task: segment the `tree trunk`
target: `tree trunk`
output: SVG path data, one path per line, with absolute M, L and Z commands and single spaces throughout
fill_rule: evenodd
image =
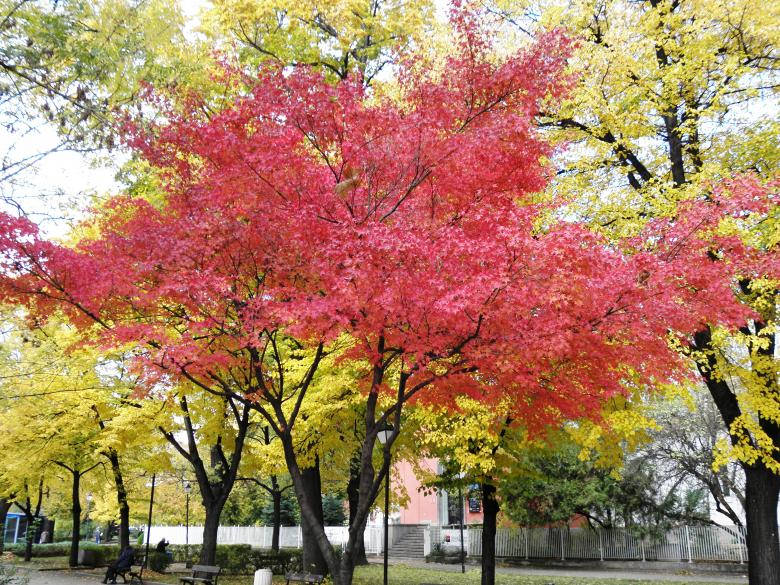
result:
M 80 479 L 81 475 L 77 472 L 71 471 L 72 477 L 72 524 L 73 522 L 69 560 L 69 567 L 76 567 L 78 563 L 78 558 L 80 535 L 81 520 L 80 491 Z
M 368 517 L 391 462 L 391 449 L 401 427 L 402 401 L 396 405 L 392 416 L 393 431 L 383 446 L 383 463 L 376 473 L 373 463 L 373 452 L 377 439 L 378 425 L 376 417 L 376 406 L 379 392 L 371 391 L 368 396 L 365 415 L 366 433 L 363 440 L 360 457 L 360 477 L 358 493 L 358 504 L 353 523 L 349 528 L 349 537 L 346 548 L 340 560 L 330 544 L 323 526 L 322 500 L 318 465 L 312 470 L 301 471 L 291 431 L 291 425 L 286 422 L 276 432 L 283 446 L 285 459 L 300 508 L 302 523 L 306 533 L 315 542 L 324 561 L 320 570 L 329 569 L 334 585 L 352 585 L 354 570 L 354 554 L 359 533 L 361 537 Z M 270 421 L 273 416 L 282 421 L 286 421 L 281 402 L 276 402 L 273 415 L 259 406 L 258 410 Z M 382 382 L 383 366 L 375 364 L 372 388 L 378 388 Z M 405 396 L 405 387 L 408 375 L 402 374 L 399 379 L 399 395 Z M 384 340 L 380 337 L 378 348 L 381 354 L 384 350 Z M 309 371 L 313 372 L 316 368 L 316 360 Z M 318 356 L 321 356 L 322 346 L 318 347 Z M 312 570 L 307 564 L 304 570 Z
M 285 459 L 293 484 L 294 492 L 300 508 L 301 521 L 304 537 L 308 534 L 318 547 L 320 552 L 327 562 L 326 567 L 331 569 L 331 575 L 334 585 L 349 585 L 352 580 L 344 581 L 341 577 L 341 569 L 336 556 L 328 540 L 322 525 L 321 492 L 313 493 L 309 484 L 314 482 L 306 480 L 310 477 L 304 477 L 304 472 L 300 469 L 290 433 L 281 433 L 279 436 L 284 449 Z M 316 508 L 319 507 L 319 522 Z M 309 570 L 309 566 L 305 566 L 303 570 Z M 306 551 L 304 547 L 304 555 Z
M 12 503 L 10 499 L 0 498 L 0 555 L 4 550 L 4 545 L 5 527 L 7 519 L 7 515 Z
M 166 430 L 162 427 L 157 428 L 166 439 L 187 461 L 191 465 L 195 475 L 206 515 L 204 524 L 200 563 L 204 565 L 214 565 L 216 555 L 217 537 L 220 519 L 224 506 L 236 480 L 241 460 L 244 442 L 249 425 L 250 405 L 246 403 L 241 411 L 229 396 L 227 400 L 235 417 L 237 429 L 232 452 L 228 458 L 223 450 L 222 437 L 218 436 L 215 444 L 210 446 L 211 464 L 211 473 L 208 472 L 199 452 L 195 428 L 192 422 L 186 396 L 182 396 L 180 400 L 187 440 L 186 448 L 178 440 L 174 433 Z
M 315 464 L 301 471 L 305 496 L 311 507 L 314 514 L 312 518 L 316 523 L 316 527 L 324 527 L 324 517 L 322 505 L 322 498 L 321 479 L 319 465 L 319 459 L 315 457 Z M 316 528 L 305 522 L 302 522 L 303 550 L 303 565 L 304 571 L 325 576 L 328 572 L 327 562 L 317 542 Z
M 28 526 L 26 532 L 25 547 L 24 558 L 24 562 L 30 562 L 32 555 L 32 550 L 34 537 L 31 533 L 33 527 L 29 525 L 29 519 L 28 521 Z
M 483 482 L 481 487 L 482 491 L 483 517 L 482 546 L 482 570 L 481 585 L 495 585 L 496 562 L 495 553 L 495 548 L 497 524 L 497 516 L 500 508 L 496 497 L 496 487 L 490 483 Z
M 224 505 L 224 500 L 218 500 L 207 506 L 204 502 L 205 514 L 205 518 L 201 551 L 200 556 L 200 564 L 205 565 L 215 565 L 218 530 L 222 511 Z
M 17 505 L 23 510 L 26 521 L 24 562 L 30 562 L 32 555 L 32 548 L 38 533 L 40 512 L 43 499 L 43 478 L 39 479 L 37 493 L 37 500 L 34 505 L 30 497 L 29 485 L 25 484 L 25 490 L 27 493 L 23 504 L 17 501 Z
M 25 545 L 24 562 L 29 562 L 31 561 L 33 545 L 34 543 L 37 530 L 36 517 L 30 514 L 25 514 L 27 521 L 27 525 L 25 533 Z
M 271 548 L 275 551 L 279 551 L 280 543 L 281 517 L 281 506 L 282 494 L 279 489 L 278 482 L 274 475 L 272 478 L 272 485 L 273 489 L 272 493 L 273 505 L 273 527 Z
M 745 505 L 748 553 L 749 585 L 774 585 L 780 570 L 780 554 L 778 538 L 777 508 L 780 489 L 780 478 L 759 462 L 753 466 L 742 463 L 746 481 L 745 489 L 746 497 Z M 706 363 L 697 362 L 697 366 L 729 433 L 732 444 L 737 445 L 741 436 L 731 433 L 732 424 L 741 414 L 739 402 L 736 395 L 723 379 L 715 377 L 710 373 L 717 371 L 717 361 L 712 349 L 712 336 L 710 328 L 706 328 L 696 333 L 694 337 L 695 349 L 710 351 L 706 356 Z M 777 446 L 780 442 L 780 426 L 769 420 L 760 418 L 759 423 Z M 758 353 L 762 353 L 767 356 L 774 356 L 775 348 L 773 335 L 768 345 L 758 349 Z M 772 392 L 772 377 L 768 382 L 767 391 Z M 759 328 L 761 324 L 756 322 L 755 327 Z
M 29 563 L 32 559 L 32 546 L 35 539 L 35 526 L 32 521 L 28 517 L 27 524 L 26 537 L 24 543 L 24 562 Z
M 129 525 L 130 519 L 130 512 L 126 488 L 125 486 L 117 452 L 111 448 L 106 454 L 111 464 L 113 473 L 120 519 L 119 528 L 119 540 L 120 550 L 124 550 L 130 543 L 130 529 Z M 110 533 L 107 533 L 106 540 L 110 539 Z
M 780 491 L 780 477 L 765 468 L 746 467 L 746 517 L 748 556 L 748 572 L 750 585 L 775 585 L 780 571 L 780 541 L 778 535 L 777 508 Z
M 117 493 L 117 499 L 120 516 L 119 537 L 120 550 L 124 550 L 129 544 L 130 539 L 129 534 L 129 506 L 127 497 L 127 493 L 122 474 L 117 451 L 110 447 L 102 453 L 110 462 L 114 478 L 115 485 Z M 95 404 L 91 409 L 93 409 L 96 415 L 98 424 L 101 430 L 105 430 L 105 424 L 100 415 L 99 410 Z M 110 530 L 106 530 L 106 541 L 110 540 L 111 536 Z
M 349 481 L 347 485 L 347 494 L 349 509 L 349 525 L 352 526 L 356 517 L 359 499 L 360 469 L 360 453 L 358 452 L 353 457 L 350 462 L 350 474 Z M 364 522 L 359 534 L 355 543 L 355 549 L 353 555 L 353 559 L 354 565 L 364 565 L 368 564 L 365 548 L 364 536 L 365 526 Z

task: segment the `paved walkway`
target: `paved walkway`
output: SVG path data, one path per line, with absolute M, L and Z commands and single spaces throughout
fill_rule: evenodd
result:
M 497 567 L 497 573 L 534 576 L 567 577 L 578 577 L 594 579 L 623 579 L 641 581 L 697 582 L 738 584 L 747 585 L 747 576 L 723 575 L 715 573 L 677 574 L 671 572 L 606 569 L 562 568 L 518 567 Z M 411 567 L 460 572 L 462 566 L 449 564 L 429 563 L 420 560 L 408 559 L 390 559 L 390 564 L 405 565 Z M 479 569 L 475 566 L 466 564 L 466 571 Z M 370 558 L 371 563 L 381 563 L 382 559 Z
M 28 585 L 100 585 L 104 572 L 100 571 L 76 570 L 72 571 L 66 570 L 42 570 L 28 569 L 23 567 L 18 569 L 20 574 L 26 573 L 29 578 Z M 167 585 L 165 584 L 160 584 L 144 579 L 145 585 Z

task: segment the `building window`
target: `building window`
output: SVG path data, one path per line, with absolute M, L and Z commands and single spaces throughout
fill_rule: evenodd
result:
M 6 519 L 4 537 L 4 542 L 14 544 L 17 542 L 18 526 L 20 520 L 19 516 L 9 514 Z

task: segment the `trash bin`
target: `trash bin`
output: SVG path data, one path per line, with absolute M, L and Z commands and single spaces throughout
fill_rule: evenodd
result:
M 272 585 L 272 571 L 269 569 L 258 569 L 254 574 L 254 581 L 253 585 Z

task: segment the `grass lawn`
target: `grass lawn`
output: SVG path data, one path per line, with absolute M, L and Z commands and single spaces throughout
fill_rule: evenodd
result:
M 467 574 L 446 572 L 429 569 L 411 568 L 400 566 L 391 566 L 389 572 L 389 583 L 393 585 L 417 585 L 421 583 L 427 583 L 441 585 L 480 585 L 480 572 L 478 568 L 467 568 Z M 558 585 L 605 585 L 605 579 L 568 578 L 564 577 L 507 575 L 497 574 L 496 583 L 502 585 L 547 585 L 551 583 Z M 378 565 L 372 565 L 367 567 L 359 567 L 356 571 L 355 585 L 382 585 L 382 567 Z M 684 577 L 680 577 L 680 582 L 660 581 L 643 581 L 610 579 L 606 581 L 610 585 L 694 585 L 690 580 L 686 582 Z M 694 582 L 698 585 L 724 585 L 711 583 Z
M 450 585 L 480 585 L 480 573 L 478 569 L 468 567 L 466 575 L 429 569 L 411 568 L 395 565 L 390 567 L 389 576 L 389 585 L 418 585 L 423 584 Z M 686 581 L 684 576 L 679 577 L 680 581 L 646 581 L 610 579 L 606 580 L 602 578 L 597 579 L 569 577 L 503 575 L 499 574 L 497 578 L 497 585 L 548 585 L 552 583 L 556 585 L 623 585 L 724 585 L 720 583 L 710 583 Z M 366 567 L 357 567 L 355 574 L 354 585 L 382 585 L 382 567 L 378 565 L 371 565 Z M 252 585 L 252 576 L 224 576 L 219 579 L 219 585 Z M 171 579 L 171 575 L 165 575 L 160 581 L 168 583 L 176 583 L 177 579 Z M 274 584 L 284 584 L 283 577 L 274 577 Z
M 679 585 L 724 585 L 720 583 L 697 582 L 686 580 L 685 576 L 680 576 L 678 581 L 667 581 L 635 580 L 571 577 L 506 575 L 498 574 L 497 585 Z M 480 585 L 480 573 L 478 568 L 467 568 L 466 575 L 455 572 L 447 572 L 436 570 L 392 565 L 389 572 L 389 585 L 418 585 L 422 584 L 443 585 Z M 354 585 L 382 585 L 382 565 L 371 565 L 356 568 Z M 45 557 L 32 559 L 30 568 L 50 569 L 67 567 L 67 557 Z M 177 574 L 160 574 L 150 571 L 144 571 L 145 580 L 175 585 L 179 583 Z M 239 576 L 226 575 L 219 578 L 219 585 L 252 585 L 253 576 L 249 575 Z M 9 555 L 3 555 L 2 562 L 17 565 L 25 564 L 20 558 Z M 276 575 L 273 585 L 285 583 L 284 578 Z M 103 569 L 95 569 L 91 571 L 103 575 Z

